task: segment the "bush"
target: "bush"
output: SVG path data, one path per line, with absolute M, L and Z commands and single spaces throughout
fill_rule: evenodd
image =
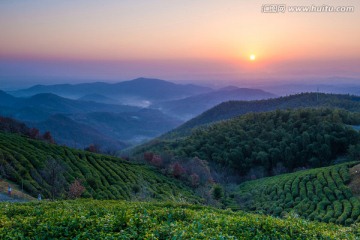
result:
M 214 199 L 218 200 L 222 198 L 224 193 L 223 194 L 223 189 L 221 185 L 217 184 L 216 183 L 213 187 L 213 191 L 212 189 Z

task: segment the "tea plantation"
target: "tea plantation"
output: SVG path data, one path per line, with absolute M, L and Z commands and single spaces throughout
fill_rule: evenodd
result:
M 279 216 L 284 216 L 291 212 L 307 219 L 333 223 L 349 225 L 355 222 L 360 222 L 360 202 L 358 198 L 353 196 L 352 192 L 346 185 L 350 181 L 349 168 L 357 163 L 346 163 L 323 168 L 300 171 L 295 173 L 287 174 L 246 182 L 241 184 L 237 193 L 239 204 L 243 210 L 251 211 Z
M 78 200 L 74 201 L 46 202 L 34 202 L 23 204 L 0 204 L 0 239 L 7 239 L 359 239 L 360 233 L 357 227 L 343 227 L 338 225 L 306 221 L 302 219 L 291 217 L 283 219 L 241 212 L 233 212 L 229 210 L 222 210 L 194 205 L 167 203 L 152 203 L 117 201 Z
M 52 186 L 56 185 L 57 198 L 67 198 L 66 192 L 69 185 L 76 179 L 80 180 L 87 190 L 83 193 L 83 197 L 91 197 L 97 199 L 121 199 L 125 200 L 148 199 L 171 200 L 196 202 L 200 199 L 194 195 L 191 189 L 175 179 L 168 178 L 161 174 L 154 168 L 148 166 L 131 163 L 118 158 L 82 151 L 34 140 L 15 134 L 0 132 L 0 174 L 5 178 L 19 185 L 23 185 L 25 191 L 35 197 L 40 193 L 46 198 L 51 197 Z M 49 159 L 56 163 L 56 168 L 50 169 L 48 165 Z M 54 172 L 52 179 L 48 177 L 49 172 Z M 51 181 L 56 177 L 55 181 Z

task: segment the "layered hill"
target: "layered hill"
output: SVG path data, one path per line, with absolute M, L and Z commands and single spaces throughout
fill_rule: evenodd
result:
M 9 99 L 9 95 L 11 100 L 3 101 L 0 102 L 0 113 L 3 115 L 10 116 L 21 120 L 30 121 L 34 120 L 37 121 L 46 120 L 46 118 L 54 114 L 64 114 L 85 113 L 97 111 L 110 112 L 123 112 L 136 111 L 142 109 L 137 107 L 125 105 L 106 104 L 93 102 L 74 100 L 65 98 L 49 93 L 43 93 L 25 98 L 19 98 L 11 97 L 11 95 L 4 93 L 7 95 L 0 96 L 5 99 Z
M 169 138 L 190 134 L 191 130 L 199 126 L 208 124 L 219 121 L 228 119 L 251 112 L 265 112 L 280 109 L 292 109 L 308 107 L 316 107 L 341 108 L 350 111 L 360 111 L 360 97 L 356 96 L 335 94 L 313 93 L 303 93 L 299 94 L 265 100 L 247 101 L 232 101 L 224 102 L 210 109 L 198 116 L 190 120 L 162 137 Z
M 349 168 L 359 163 L 346 163 L 323 168 L 300 171 L 295 173 L 287 174 L 245 182 L 238 187 L 235 196 L 238 205 L 243 210 L 279 216 L 285 216 L 289 214 L 294 214 L 307 219 L 326 222 L 349 225 L 356 222 L 360 222 L 360 202 L 359 198 L 354 196 L 348 185 L 351 179 Z
M 178 99 L 207 92 L 212 90 L 209 88 L 190 84 L 184 85 L 158 79 L 139 78 L 133 80 L 116 83 L 113 84 L 100 82 L 95 83 L 71 84 L 45 85 L 37 85 L 30 88 L 12 92 L 16 96 L 30 96 L 41 93 L 52 93 L 60 96 L 74 98 L 80 98 L 90 94 L 99 94 L 120 102 L 129 103 L 129 99 L 136 105 L 140 105 L 144 104 L 144 101 L 152 102 L 168 100 L 174 99 Z
M 169 115 L 175 116 L 182 119 L 187 120 L 211 108 L 220 103 L 225 102 L 231 100 L 245 100 L 243 101 L 266 99 L 275 97 L 275 95 L 265 91 L 259 89 L 241 88 L 236 87 L 232 86 L 229 86 L 224 88 L 214 91 L 177 100 L 170 101 L 158 103 L 151 106 L 151 107 L 159 109 L 165 113 Z
M 191 190 L 180 182 L 176 180 L 167 178 L 154 169 L 148 166 L 131 163 L 118 158 L 111 157 L 73 149 L 30 139 L 16 134 L 0 132 L 0 162 L 1 176 L 17 184 L 22 184 L 25 191 L 35 197 L 40 193 L 46 197 L 50 197 L 65 198 L 69 185 L 77 179 L 85 186 L 86 190 L 82 196 L 98 199 L 151 199 L 196 201 L 198 198 L 194 196 Z
M 14 118 L 27 123 L 30 127 L 35 127 L 43 131 L 49 131 L 53 132 L 57 142 L 73 147 L 83 148 L 91 144 L 96 144 L 105 149 L 119 150 L 123 148 L 157 136 L 180 125 L 182 122 L 159 111 L 154 109 L 145 109 L 138 107 L 123 105 L 109 104 L 63 98 L 54 94 L 48 93 L 43 93 L 25 98 L 17 98 L 0 91 L 0 115 Z
M 228 167 L 235 170 L 241 176 L 252 176 L 259 177 L 272 175 L 284 172 L 289 172 L 302 167 L 310 168 L 325 166 L 333 163 L 336 159 L 345 155 L 350 145 L 360 144 L 360 134 L 352 126 L 360 125 L 360 114 L 338 109 L 314 109 L 283 110 L 261 113 L 250 113 L 231 119 L 212 124 L 206 127 L 196 129 L 188 136 L 181 138 L 175 138 L 171 140 L 157 139 L 134 150 L 135 154 L 142 154 L 147 151 L 156 153 L 167 152 L 174 156 L 185 157 L 196 157 Z

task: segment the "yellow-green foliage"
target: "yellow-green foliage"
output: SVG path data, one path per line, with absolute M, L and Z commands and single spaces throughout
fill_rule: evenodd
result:
M 283 219 L 240 212 L 233 212 L 229 210 L 221 210 L 194 205 L 167 203 L 153 203 L 114 201 L 76 200 L 78 201 L 46 202 L 35 202 L 23 204 L 10 204 L 4 203 L 0 204 L 0 239 L 120 239 L 358 239 L 359 235 L 356 228 L 342 227 L 338 225 L 313 222 L 291 217 Z
M 4 133 L 0 131 L 0 165 L 5 172 L 6 178 L 20 185 L 23 183 L 24 189 L 33 196 L 35 197 L 40 193 L 45 197 L 49 197 L 51 188 L 50 184 L 44 176 L 44 170 L 47 159 L 54 159 L 61 163 L 64 169 L 62 174 L 65 181 L 62 185 L 63 191 L 62 197 L 66 197 L 66 191 L 68 187 L 75 179 L 79 179 L 87 189 L 82 197 L 90 197 L 98 199 L 121 199 L 125 200 L 144 199 L 151 199 L 185 201 L 198 201 L 191 190 L 179 181 L 167 177 L 163 175 L 155 169 L 144 165 L 131 163 L 118 158 L 73 149 L 37 141 L 14 134 Z
M 316 169 L 301 171 L 295 173 L 287 174 L 246 182 L 241 184 L 237 193 L 238 201 L 243 210 L 259 212 L 279 216 L 284 216 L 290 213 L 295 213 L 302 217 L 313 220 L 349 225 L 360 220 L 360 203 L 359 199 L 353 196 L 350 190 L 346 185 L 350 179 L 349 168 L 355 164 L 347 163 L 328 167 Z

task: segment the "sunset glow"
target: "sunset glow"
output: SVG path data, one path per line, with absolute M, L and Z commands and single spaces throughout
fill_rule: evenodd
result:
M 41 0 L 36 2 L 24 1 L 1 1 L 0 6 L 0 68 L 1 72 L 0 79 L 8 79 L 22 75 L 37 77 L 60 77 L 107 79 L 127 79 L 145 76 L 172 79 L 205 80 L 226 79 L 230 80 L 268 77 L 289 79 L 294 76 L 316 76 L 329 77 L 334 76 L 360 77 L 360 29 L 356 23 L 360 22 L 360 1 L 341 1 L 342 5 L 355 5 L 356 12 L 350 13 L 290 13 L 272 14 L 262 12 L 263 1 L 194 1 L 186 0 L 178 4 L 174 2 L 157 0 L 147 1 L 62 1 L 50 2 Z M 247 65 L 249 61 L 260 64 L 260 58 L 263 69 L 254 71 Z M 314 4 L 313 1 L 296 1 L 291 4 Z M 336 5 L 340 2 L 333 0 L 326 3 Z

